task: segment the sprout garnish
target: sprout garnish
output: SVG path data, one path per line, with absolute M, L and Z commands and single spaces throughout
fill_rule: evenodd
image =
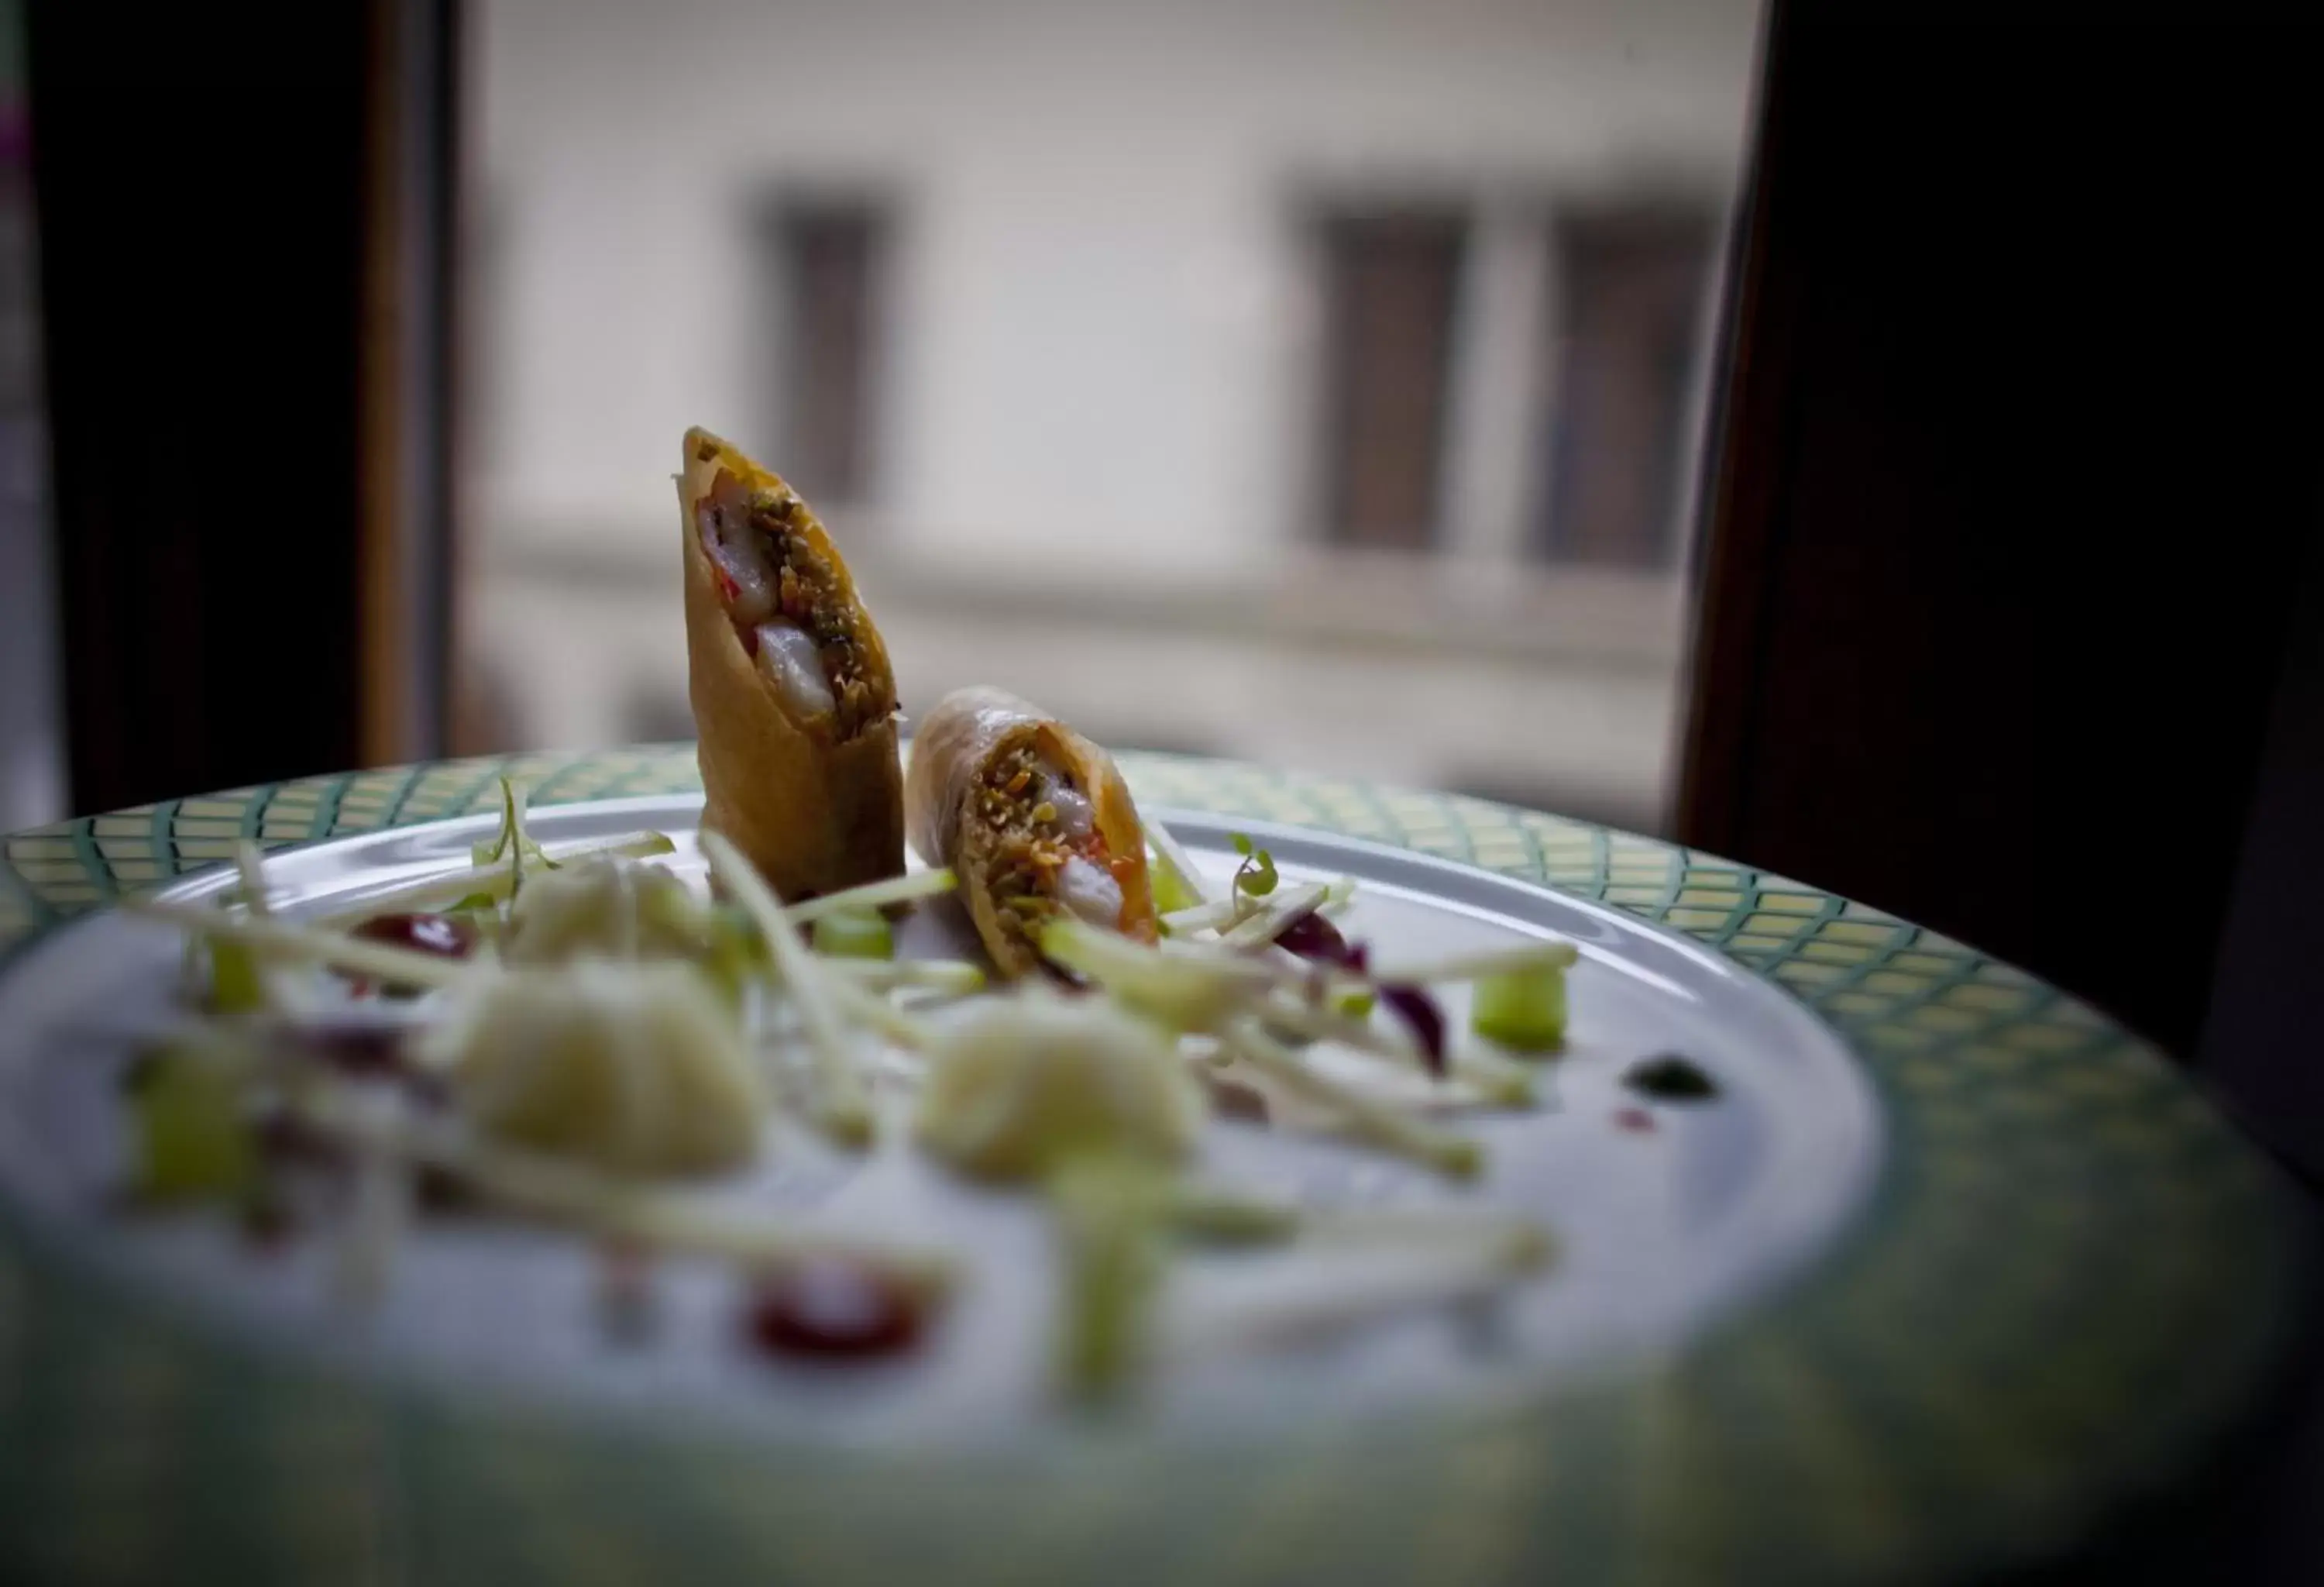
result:
M 1483 1149 L 1474 1140 L 1441 1131 L 1314 1070 L 1297 1053 L 1268 1035 L 1258 1019 L 1233 1020 L 1222 1033 L 1223 1039 L 1261 1073 L 1293 1092 L 1337 1111 L 1356 1138 L 1453 1178 L 1471 1178 L 1483 1167 Z
M 493 839 L 475 844 L 472 852 L 473 865 L 481 869 L 508 859 L 508 896 L 514 898 L 521 887 L 528 861 L 544 870 L 555 870 L 560 862 L 551 859 L 524 828 L 525 796 L 507 776 L 499 779 L 503 804 L 502 825 Z
M 1129 1007 L 1178 1031 L 1205 1031 L 1281 982 L 1281 973 L 1257 959 L 1169 942 L 1148 947 L 1061 913 L 1044 925 L 1039 940 L 1041 951 L 1051 962 L 1097 982 Z
M 759 873 L 732 844 L 717 832 L 704 832 L 700 842 L 713 872 L 755 922 L 805 1032 L 816 1072 L 817 1121 L 835 1140 L 852 1147 L 870 1144 L 874 1119 L 849 1032 L 823 968 Z
M 1410 1065 L 1427 1072 L 1426 1059 L 1413 1044 L 1388 1036 L 1365 1020 L 1279 994 L 1266 1003 L 1266 1021 L 1270 1027 L 1308 1038 L 1338 1043 L 1354 1050 Z M 1484 1052 L 1470 1050 L 1454 1055 L 1448 1063 L 1449 1075 L 1473 1087 L 1482 1099 L 1499 1107 L 1530 1108 L 1536 1101 L 1532 1075 L 1524 1068 Z
M 1175 911 L 1165 911 L 1161 917 L 1162 923 L 1171 934 L 1179 935 L 1212 928 L 1222 928 L 1233 923 L 1237 916 L 1236 904 L 1231 900 L 1219 900 L 1199 904 Z
M 511 898 L 513 877 L 509 867 L 484 870 L 473 868 L 414 882 L 367 899 L 361 909 L 323 917 L 318 924 L 346 929 L 383 913 L 493 910 Z M 648 830 L 610 837 L 538 845 L 551 867 L 561 867 L 576 861 L 600 856 L 613 859 L 645 859 L 676 853 L 676 844 L 666 835 Z
M 1174 933 L 1182 934 L 1213 928 L 1223 931 L 1251 916 L 1254 901 L 1239 889 L 1231 899 L 1196 904 L 1163 914 L 1163 923 Z M 1303 902 L 1302 910 L 1310 909 L 1327 914 L 1342 909 L 1352 900 L 1356 887 L 1353 878 L 1342 877 L 1321 885 L 1321 897 L 1311 903 Z M 1288 909 L 1282 900 L 1274 905 L 1286 923 L 1302 911 Z
M 881 909 L 891 905 L 910 902 L 955 890 L 957 878 L 950 867 L 938 867 L 854 887 L 786 906 L 784 915 L 795 924 L 806 925 L 835 914 Z
M 1309 1287 L 1296 1294 L 1232 1307 L 1213 1315 L 1207 1325 L 1185 1332 L 1173 1341 L 1172 1356 L 1186 1357 L 1220 1345 L 1262 1345 L 1332 1333 L 1375 1320 L 1387 1314 L 1497 1294 L 1513 1282 L 1541 1272 L 1556 1259 L 1556 1242 L 1538 1225 L 1504 1221 L 1496 1228 L 1480 1223 L 1475 1231 L 1484 1238 L 1455 1241 L 1404 1259 L 1395 1269 L 1361 1274 L 1342 1283 Z
M 831 961 L 832 975 L 825 987 L 838 1008 L 854 1021 L 909 1052 L 924 1052 L 937 1039 L 931 1026 L 884 999 L 872 985 L 847 973 L 853 966 L 847 961 Z
M 814 950 L 829 957 L 864 960 L 891 960 L 895 954 L 895 938 L 887 920 L 876 909 L 831 911 L 816 918 L 809 928 Z
M 652 1190 L 524 1150 L 482 1145 L 445 1126 L 364 1117 L 343 1100 L 322 1099 L 300 1105 L 301 1119 L 335 1137 L 374 1147 L 445 1172 L 484 1197 L 528 1215 L 575 1225 L 598 1236 L 679 1253 L 707 1257 L 757 1269 L 777 1268 L 828 1255 L 844 1256 L 876 1268 L 931 1298 L 950 1287 L 954 1266 L 948 1259 L 871 1245 L 832 1232 L 722 1211 L 685 1195 Z
M 857 987 L 871 991 L 910 990 L 947 996 L 964 996 L 983 990 L 987 980 L 981 967 L 962 960 L 871 960 L 841 958 L 832 960 L 826 968 Z
M 1202 905 L 1206 900 L 1198 871 L 1182 845 L 1159 822 L 1149 819 L 1144 823 L 1145 834 L 1153 856 L 1152 877 L 1156 907 L 1165 917 Z
M 1268 907 L 1263 907 L 1222 934 L 1222 945 L 1236 948 L 1256 948 L 1273 943 L 1287 927 L 1319 907 L 1329 890 L 1323 884 L 1308 884 L 1288 891 Z
M 132 900 L 123 906 L 126 912 L 174 925 L 215 944 L 225 942 L 263 950 L 281 958 L 309 962 L 372 979 L 429 988 L 450 987 L 481 973 L 476 966 L 456 960 L 351 937 L 315 927 L 258 918 L 239 918 L 217 911 L 158 900 Z

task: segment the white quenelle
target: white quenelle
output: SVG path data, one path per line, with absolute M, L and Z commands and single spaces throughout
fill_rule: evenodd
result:
M 696 969 L 681 962 L 627 963 L 590 959 L 556 969 L 517 969 L 482 981 L 457 1000 L 449 1018 L 429 1033 L 420 1056 L 448 1073 L 460 1112 L 485 1137 L 626 1175 L 656 1177 L 709 1173 L 741 1166 L 757 1155 L 769 1097 L 733 1013 Z
M 1084 1155 L 1123 1155 L 1166 1162 L 1183 1158 L 1194 1144 L 1204 1116 L 1204 1101 L 1171 1040 L 1150 1024 L 1097 997 L 1067 999 L 1037 987 L 991 998 L 964 1012 L 931 1054 L 928 1075 L 920 1095 L 917 1128 L 922 1145 L 964 1174 L 989 1179 L 1038 1178 L 1067 1159 Z
M 702 936 L 699 908 L 686 884 L 667 869 L 615 857 L 596 856 L 528 874 L 512 907 L 507 932 L 499 947 L 503 961 L 512 965 L 544 966 L 566 964 L 585 956 L 625 959 L 689 957 L 699 951 Z

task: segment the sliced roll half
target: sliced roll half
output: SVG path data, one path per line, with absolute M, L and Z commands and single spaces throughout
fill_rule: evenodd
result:
M 903 868 L 901 771 L 896 723 L 898 697 L 886 649 L 827 531 L 794 490 L 723 440 L 697 428 L 687 431 L 680 481 L 690 693 L 706 800 L 703 824 L 733 840 L 782 899 L 798 900 L 899 873 Z
M 1120 772 L 1102 749 L 1028 703 L 997 688 L 978 687 L 950 694 L 917 726 L 907 787 L 908 820 L 913 846 L 928 863 L 952 866 L 959 877 L 960 893 L 987 949 L 1003 973 L 1019 975 L 1038 964 L 1038 937 L 1041 925 L 1059 909 L 1146 942 L 1158 936 L 1141 825 Z

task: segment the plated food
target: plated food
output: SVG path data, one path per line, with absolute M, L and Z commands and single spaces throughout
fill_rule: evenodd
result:
M 1048 1208 L 1059 1247 L 1056 1380 L 1080 1398 L 1111 1395 L 1146 1361 L 1152 1299 L 1183 1243 L 1296 1247 L 1321 1217 L 1344 1233 L 1367 1221 L 1206 1177 L 1201 1167 L 1212 1122 L 1311 1135 L 1459 1184 L 1479 1176 L 1487 1153 L 1443 1114 L 1535 1105 L 1532 1068 L 1502 1051 L 1559 1047 L 1572 943 L 1542 938 L 1375 975 L 1367 946 L 1336 927 L 1355 890 L 1347 878 L 1286 884 L 1268 852 L 1243 839 L 1232 875 L 1206 886 L 1183 848 L 1139 812 L 1108 752 L 1065 723 L 997 688 L 962 689 L 928 712 L 901 775 L 896 688 L 884 646 L 827 531 L 788 485 L 721 440 L 693 430 L 682 477 L 687 637 L 705 797 L 694 868 L 670 834 L 644 832 L 550 849 L 530 832 L 521 789 L 504 784 L 499 827 L 457 874 L 430 876 L 319 922 L 279 917 L 254 849 L 226 908 L 148 907 L 189 932 L 202 1018 L 162 1046 L 128 1095 L 136 1127 L 134 1200 L 314 1206 L 351 1200 L 361 1269 L 383 1269 L 422 1173 L 503 1214 L 733 1268 L 755 1287 L 844 1269 L 857 1286 L 911 1297 L 912 1324 L 879 1331 L 891 1347 L 929 1337 L 944 1296 L 977 1253 L 740 1212 L 704 1194 L 755 1172 L 788 1119 L 844 1153 L 918 1152 L 964 1184 L 1012 1186 Z M 1427 1223 L 1447 1294 L 1523 1281 L 1547 1264 L 1550 1232 L 1511 1210 L 1480 1205 Z M 895 922 L 913 910 L 955 911 L 974 931 L 975 958 L 899 957 Z M 1499 1047 L 1449 1022 L 1435 989 L 1471 982 Z M 924 868 L 907 871 L 905 826 Z

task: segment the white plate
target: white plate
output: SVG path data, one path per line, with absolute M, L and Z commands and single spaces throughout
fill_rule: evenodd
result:
M 1861 1070 L 1829 1029 L 1785 995 L 1702 946 L 1615 911 L 1508 878 L 1336 836 L 1161 810 L 1162 818 L 1219 883 L 1235 869 L 1229 832 L 1244 829 L 1273 851 L 1287 882 L 1353 875 L 1359 900 L 1341 927 L 1388 964 L 1555 933 L 1578 941 L 1569 1053 L 1546 1067 L 1540 1110 L 1455 1120 L 1488 1146 L 1489 1171 L 1466 1188 L 1333 1142 L 1226 1121 L 1210 1127 L 1196 1173 L 1225 1184 L 1318 1202 L 1499 1206 L 1541 1219 L 1559 1238 L 1561 1260 L 1491 1310 L 1421 1311 L 1298 1352 L 1219 1342 L 1220 1326 L 1258 1297 L 1346 1278 L 1349 1259 L 1296 1253 L 1191 1256 L 1172 1270 L 1153 1414 L 1191 1430 L 1259 1429 L 1279 1418 L 1459 1400 L 1639 1365 L 1683 1342 L 1802 1269 L 1865 1202 L 1883 1149 L 1879 1112 Z M 895 1364 L 834 1370 L 774 1363 L 741 1343 L 736 1281 L 712 1269 L 673 1265 L 659 1276 L 661 1325 L 645 1343 L 609 1344 L 594 1302 L 601 1265 L 578 1241 L 511 1227 L 433 1223 L 405 1243 L 387 1298 L 367 1313 L 334 1299 L 326 1241 L 257 1256 L 217 1220 L 130 1220 L 107 1208 L 124 1158 L 119 1076 L 137 1041 L 167 1027 L 180 944 L 173 932 L 107 912 L 45 938 L 0 983 L 0 1186 L 67 1248 L 145 1296 L 184 1297 L 206 1323 L 374 1370 L 592 1402 L 608 1400 L 848 1442 L 928 1444 L 1042 1426 L 1051 1256 L 1039 1207 L 1028 1197 L 965 1192 L 917 1156 L 898 1127 L 869 1158 L 850 1158 L 781 1125 L 762 1167 L 723 1194 L 771 1209 L 814 1206 L 860 1227 L 957 1247 L 973 1276 L 927 1350 Z M 295 913 L 334 912 L 425 875 L 460 868 L 495 818 L 481 817 L 326 843 L 269 862 L 279 904 Z M 678 868 L 699 872 L 692 841 L 699 798 L 657 798 L 542 808 L 530 824 L 549 843 L 655 826 L 679 840 Z M 1696 1059 L 1722 1087 L 1715 1103 L 1650 1107 L 1651 1132 L 1623 1128 L 1616 1115 L 1645 1104 L 1618 1083 L 1631 1062 L 1672 1050 Z M 956 955 L 973 950 L 965 924 L 949 901 L 918 914 L 901 935 L 908 954 Z M 228 884 L 217 872 L 180 883 L 165 896 L 199 899 Z M 1453 1029 L 1466 1027 L 1465 992 L 1445 995 Z

